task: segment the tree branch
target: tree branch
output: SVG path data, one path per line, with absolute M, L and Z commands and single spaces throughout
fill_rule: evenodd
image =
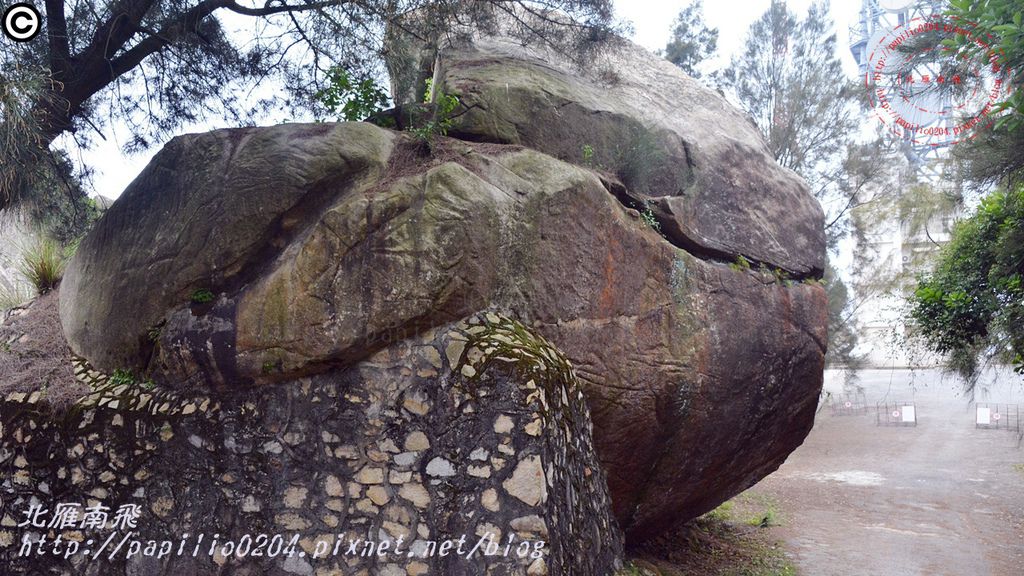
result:
M 270 2 L 262 8 L 255 9 L 242 6 L 233 0 L 204 0 L 187 11 L 171 19 L 171 22 L 155 33 L 151 34 L 118 57 L 106 61 L 108 69 L 106 74 L 99 74 L 88 77 L 89 83 L 83 87 L 79 94 L 79 101 L 84 101 L 112 82 L 138 66 L 143 60 L 177 40 L 189 34 L 196 34 L 203 20 L 218 10 L 224 8 L 239 14 L 257 17 L 289 12 L 305 12 L 349 3 L 352 0 L 329 0 L 299 5 L 285 4 L 271 7 Z M 135 0 L 149 4 L 152 0 Z M 137 24 L 132 30 L 139 31 Z
M 69 40 L 67 34 L 67 24 L 63 0 L 46 0 L 45 5 L 50 66 L 54 79 L 62 82 L 66 80 L 71 67 L 70 62 Z
M 90 60 L 93 65 L 97 59 L 108 60 L 123 47 L 137 31 L 137 27 L 145 15 L 152 7 L 154 0 L 122 0 L 111 7 L 111 15 L 106 22 L 97 28 L 90 43 L 78 56 L 83 60 Z
M 300 12 L 312 10 L 316 10 L 350 3 L 352 0 L 329 0 L 298 5 L 293 5 L 283 2 L 277 6 L 272 6 L 274 0 L 270 0 L 261 8 L 250 8 L 240 5 L 233 1 L 224 2 L 224 7 L 231 11 L 242 15 L 258 17 L 290 12 Z

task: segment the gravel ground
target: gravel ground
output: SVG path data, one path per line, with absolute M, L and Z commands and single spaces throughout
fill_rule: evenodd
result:
M 1024 576 L 1024 450 L 1015 431 L 976 429 L 974 407 L 960 391 L 959 382 L 936 371 L 875 370 L 863 372 L 861 381 L 869 407 L 868 414 L 833 416 L 827 405 L 820 411 L 814 428 L 805 442 L 780 469 L 747 492 L 776 500 L 782 520 L 774 535 L 782 540 L 801 574 L 808 576 L 846 576 L 869 575 L 896 576 Z M 1024 380 L 1011 373 L 989 374 L 976 394 L 978 401 L 1020 403 L 1024 412 Z M 915 427 L 876 426 L 875 403 L 883 399 L 915 402 L 919 424 Z M 825 389 L 840 395 L 841 388 L 834 374 L 828 374 Z

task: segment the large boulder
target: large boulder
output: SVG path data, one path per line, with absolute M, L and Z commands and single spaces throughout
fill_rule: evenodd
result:
M 273 256 L 343 190 L 366 188 L 383 174 L 394 136 L 371 126 L 354 124 L 341 131 L 330 125 L 291 126 L 260 130 L 236 130 L 175 138 L 145 168 L 82 243 L 88 248 L 70 263 L 62 284 L 68 288 L 62 296 L 61 308 L 68 340 L 97 366 L 113 369 L 144 364 L 156 326 L 166 320 L 168 303 L 187 304 L 198 291 L 244 284 Z
M 541 42 L 526 44 L 512 35 L 490 32 L 440 51 L 406 49 L 404 60 L 393 59 L 391 67 L 396 77 L 412 76 L 402 67 L 429 72 L 440 91 L 458 96 L 461 104 L 449 134 L 466 140 L 524 145 L 570 162 L 587 164 L 616 174 L 624 184 L 632 205 L 651 208 L 669 239 L 693 253 L 732 260 L 741 255 L 749 261 L 779 268 L 801 278 L 822 275 L 825 260 L 824 215 L 803 179 L 777 164 L 754 123 L 717 93 L 688 77 L 672 64 L 631 43 L 620 40 L 600 51 L 586 68 Z M 406 100 L 422 93 L 422 88 L 398 94 Z
M 593 414 L 595 445 L 607 473 L 616 518 L 632 540 L 645 539 L 670 524 L 703 513 L 776 469 L 809 432 L 821 384 L 827 327 L 824 289 L 816 282 L 824 257 L 821 210 L 798 178 L 773 163 L 755 130 L 717 96 L 630 48 L 626 70 L 657 70 L 660 80 L 680 88 L 677 101 L 662 93 L 659 105 L 672 108 L 672 117 L 646 118 L 624 94 L 603 112 L 587 77 L 525 56 L 478 60 L 469 47 L 447 67 L 445 84 L 468 105 L 452 133 L 481 143 L 437 138 L 428 146 L 411 136 L 361 124 L 292 125 L 219 131 L 176 138 L 163 149 L 82 243 L 66 274 L 60 311 L 72 348 L 106 370 L 129 367 L 173 388 L 205 390 L 282 384 L 313 375 L 332 373 L 410 337 L 484 309 L 502 310 L 540 332 L 573 362 Z M 582 141 L 596 150 L 613 145 L 623 125 L 636 130 L 646 152 L 611 171 L 573 155 Z M 623 165 L 651 173 L 647 160 L 681 175 L 631 180 Z M 555 131 L 556 137 L 528 136 L 533 122 Z M 509 110 L 492 100 L 504 91 L 507 77 Z M 594 137 L 576 139 L 571 126 Z M 475 70 L 491 70 L 487 76 L 468 78 Z

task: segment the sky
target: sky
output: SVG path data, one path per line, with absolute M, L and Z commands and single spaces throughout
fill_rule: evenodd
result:
M 105 132 L 106 140 L 98 140 L 91 150 L 69 149 L 73 155 L 80 155 L 80 161 L 95 170 L 94 179 L 95 193 L 115 199 L 144 167 L 163 143 L 139 154 L 127 155 L 120 149 L 130 136 L 122 129 Z M 634 31 L 633 41 L 653 51 L 664 48 L 668 40 L 672 22 L 681 10 L 689 4 L 691 0 L 614 0 L 619 18 L 632 22 Z M 768 9 L 771 0 L 704 0 L 705 18 L 708 24 L 719 29 L 719 65 L 727 63 L 730 55 L 742 49 L 749 26 Z M 843 73 L 852 76 L 856 74 L 856 67 L 848 48 L 848 28 L 856 22 L 861 0 L 832 0 L 831 9 L 838 37 L 837 48 L 843 63 Z M 789 9 L 801 16 L 811 4 L 811 0 L 789 0 Z M 226 126 L 214 123 L 184 127 L 181 132 L 197 132 Z

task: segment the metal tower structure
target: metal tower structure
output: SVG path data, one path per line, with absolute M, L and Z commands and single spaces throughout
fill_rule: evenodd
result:
M 911 103 L 904 92 L 910 88 L 903 86 L 875 86 L 871 79 L 873 73 L 899 74 L 892 62 L 896 57 L 890 57 L 888 63 L 877 55 L 886 49 L 886 45 L 903 30 L 920 22 L 928 22 L 941 12 L 943 3 L 937 0 L 862 0 L 859 22 L 850 28 L 850 49 L 858 66 L 861 80 L 867 90 L 888 89 L 888 102 L 900 120 L 889 126 L 892 136 L 901 140 L 901 148 L 919 178 L 936 184 L 942 177 L 942 167 L 946 149 L 952 140 L 947 137 L 929 136 L 928 133 L 952 130 L 954 122 L 952 107 L 948 93 L 933 89 L 915 94 Z M 924 70 L 925 74 L 933 74 L 932 78 L 938 77 L 939 70 Z M 914 130 L 900 126 L 914 125 Z
M 907 161 L 915 179 L 935 189 L 946 189 L 953 181 L 944 174 L 948 149 L 953 139 L 929 134 L 956 127 L 955 110 L 950 91 L 900 80 L 909 73 L 917 79 L 929 74 L 932 80 L 940 72 L 927 62 L 908 64 L 908 52 L 899 50 L 897 42 L 922 23 L 933 21 L 942 11 L 944 3 L 937 0 L 862 0 L 858 23 L 850 28 L 850 48 L 859 69 L 861 85 L 873 99 L 874 113 Z M 955 217 L 954 213 L 933 215 L 922 228 L 912 227 L 894 212 L 873 225 L 857 248 L 868 250 L 876 254 L 878 268 L 875 273 L 908 279 L 926 267 L 937 252 L 938 246 L 949 240 L 949 225 Z M 939 360 L 931 357 L 913 357 L 893 342 L 905 334 L 906 327 L 900 310 L 909 288 L 904 287 L 900 291 L 869 296 L 856 313 L 861 349 L 869 366 L 883 367 L 931 365 Z M 901 180 L 895 194 L 901 194 L 909 183 Z

